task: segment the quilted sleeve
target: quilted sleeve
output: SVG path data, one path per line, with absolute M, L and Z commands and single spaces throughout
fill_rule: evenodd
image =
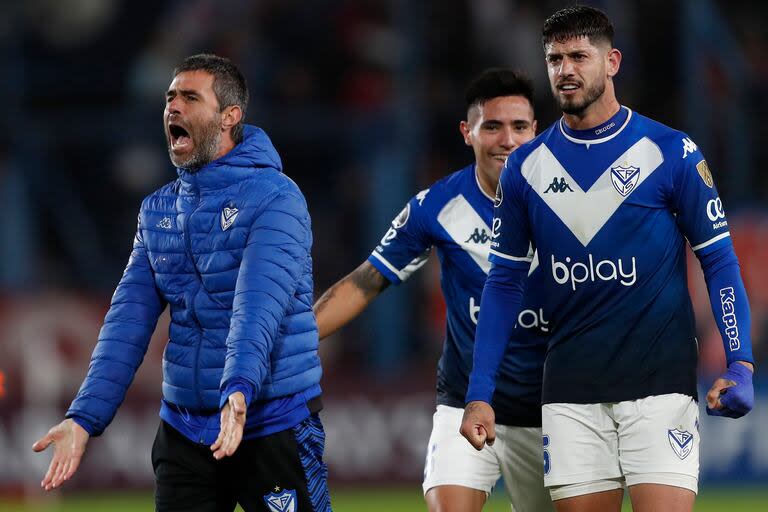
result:
M 309 216 L 305 201 L 298 191 L 288 190 L 277 194 L 253 222 L 244 252 L 236 285 L 230 329 L 226 343 L 227 351 L 224 370 L 221 382 L 221 407 L 225 404 L 230 393 L 236 391 L 243 391 L 249 404 L 251 399 L 257 396 L 269 370 L 272 347 L 283 319 L 294 295 L 310 254 L 312 240 Z
M 134 240 L 132 252 L 122 277 L 114 293 L 94 350 L 86 377 L 77 395 L 66 414 L 66 418 L 72 418 L 92 436 L 100 435 L 112 420 L 127 391 L 144 356 L 159 316 L 166 305 L 155 285 L 153 272 L 150 266 L 141 231 L 140 225 Z

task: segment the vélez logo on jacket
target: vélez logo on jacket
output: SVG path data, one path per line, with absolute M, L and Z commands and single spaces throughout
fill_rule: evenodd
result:
M 239 211 L 236 207 L 232 206 L 227 206 L 222 210 L 220 220 L 222 230 L 225 231 L 234 223 Z

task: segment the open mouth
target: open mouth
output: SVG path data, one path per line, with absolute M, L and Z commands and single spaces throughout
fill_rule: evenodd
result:
M 171 123 L 168 127 L 172 149 L 177 150 L 182 150 L 191 146 L 192 140 L 186 129 L 179 125 Z
M 557 86 L 558 90 L 563 93 L 568 94 L 568 93 L 572 93 L 579 89 L 580 87 L 578 84 L 574 83 L 562 83 Z

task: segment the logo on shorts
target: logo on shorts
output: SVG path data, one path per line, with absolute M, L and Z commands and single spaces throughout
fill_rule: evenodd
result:
M 296 491 L 292 489 L 286 489 L 278 495 L 279 487 L 275 487 L 275 492 L 264 495 L 263 498 L 270 512 L 295 512 L 296 508 Z
M 691 452 L 694 446 L 693 439 L 693 434 L 687 431 L 683 431 L 676 429 L 670 429 L 668 432 L 668 439 L 673 450 L 681 460 L 686 458 Z

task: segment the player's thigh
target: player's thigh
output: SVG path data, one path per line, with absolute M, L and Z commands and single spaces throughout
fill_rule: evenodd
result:
M 425 496 L 428 512 L 480 512 L 485 504 L 488 494 L 484 491 L 456 485 L 441 485 L 430 488 L 426 493 Z
M 463 413 L 463 409 L 439 405 L 433 417 L 433 427 L 428 446 L 425 464 L 423 488 L 425 496 L 430 489 L 440 486 L 457 486 L 480 491 L 489 494 L 501 474 L 497 459 L 491 447 L 486 446 L 480 451 L 474 449 L 459 432 Z
M 611 416 L 610 405 L 600 404 L 577 404 L 555 403 L 542 406 L 542 430 L 544 457 L 544 479 L 547 488 L 622 478 L 618 450 L 618 434 Z
M 327 467 L 323 461 L 325 434 L 319 418 L 315 413 L 293 428 L 263 437 L 243 441 L 235 454 L 237 466 L 230 476 L 233 481 L 237 481 L 237 500 L 245 512 L 283 510 L 292 510 L 312 512 L 330 512 L 330 499 L 327 486 Z
M 152 448 L 152 463 L 156 478 L 155 497 L 155 507 L 158 512 L 179 512 L 183 511 L 202 512 L 216 512 L 235 509 L 236 499 L 220 469 L 232 462 L 216 463 L 208 447 L 194 443 L 162 420 Z
M 620 461 L 628 488 L 640 484 L 657 484 L 686 489 L 695 494 L 698 489 L 699 453 L 698 406 L 691 396 L 679 394 L 666 394 L 615 404 L 614 410 L 619 432 Z
M 557 512 L 620 512 L 622 506 L 623 496 L 623 488 L 597 492 L 591 492 L 557 500 L 554 505 Z
M 652 484 L 636 484 L 629 487 L 629 491 L 634 512 L 652 512 L 660 510 L 671 512 L 689 512 L 693 511 L 696 494 L 690 489 L 668 485 Z
M 497 452 L 506 489 L 515 512 L 548 512 L 554 510 L 549 491 L 544 487 L 544 459 L 542 439 L 542 429 L 538 427 L 521 427 L 497 425 L 496 430 L 498 448 Z

